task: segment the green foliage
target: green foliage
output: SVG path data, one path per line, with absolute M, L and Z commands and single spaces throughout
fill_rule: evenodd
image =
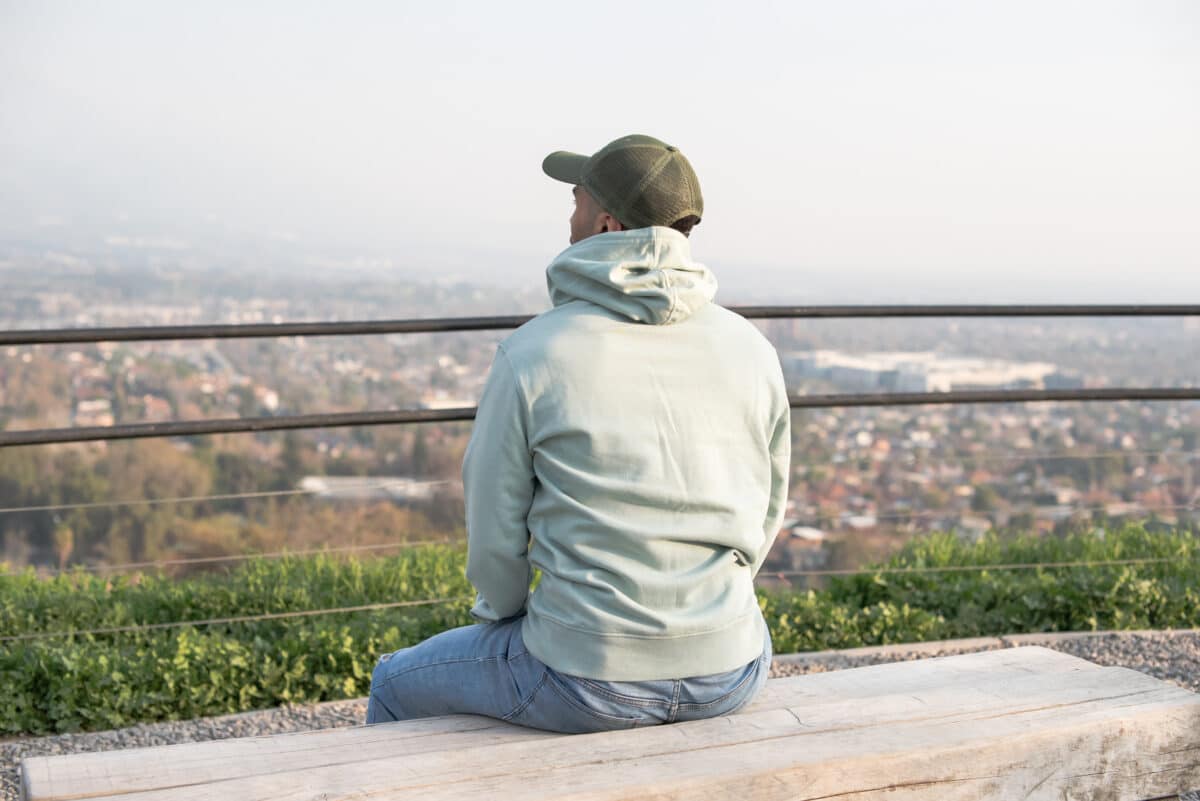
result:
M 105 578 L 78 572 L 39 580 L 32 571 L 0 578 L 0 636 L 71 631 L 437 598 L 459 599 L 447 604 L 241 623 L 92 635 L 85 634 L 6 642 L 0 650 L 0 733 L 42 733 L 113 728 L 140 721 L 181 719 L 274 706 L 366 695 L 374 662 L 380 654 L 412 645 L 449 628 L 474 622 L 467 615 L 474 595 L 463 572 L 465 552 L 461 545 L 414 548 L 394 557 L 357 561 L 324 556 L 248 561 L 224 575 L 179 580 L 157 574 Z
M 448 628 L 473 623 L 468 614 L 473 591 L 465 579 L 463 546 L 427 546 L 392 557 L 358 561 L 327 556 L 247 561 L 225 574 L 179 579 L 153 574 L 105 578 L 78 572 L 41 580 L 31 572 L 0 578 L 0 637 L 438 598 L 459 599 L 447 604 L 255 622 L 10 641 L 0 647 L 0 733 L 36 733 L 104 729 L 143 721 L 177 719 L 365 695 L 377 655 L 414 644 Z M 1102 537 L 1081 534 L 1055 538 L 993 536 L 969 545 L 945 534 L 914 540 L 883 568 L 915 568 L 1165 558 L 1168 563 L 1093 567 L 917 573 L 876 572 L 835 580 L 827 590 L 797 593 L 762 592 L 760 598 L 777 653 L 1031 631 L 1185 627 L 1200 626 L 1200 553 L 1195 535 L 1184 532 L 1151 532 L 1135 525 Z
M 760 605 L 772 633 L 773 647 L 776 653 L 847 648 L 869 645 L 941 639 L 943 620 L 935 614 L 908 604 L 885 601 L 859 608 L 835 599 L 828 594 L 811 591 L 804 593 L 764 593 L 760 595 Z
M 828 593 L 832 599 L 856 609 L 883 603 L 902 603 L 936 614 L 942 619 L 938 639 L 1023 632 L 1184 627 L 1199 625 L 1200 611 L 1200 544 L 1190 532 L 1151 532 L 1140 526 L 1130 526 L 1100 537 L 1087 532 L 1054 537 L 992 535 L 970 545 L 949 534 L 936 534 L 914 540 L 885 565 L 890 568 L 948 568 L 965 566 L 1154 559 L 1169 560 L 1161 563 L 1016 570 L 877 573 L 848 577 L 834 582 Z

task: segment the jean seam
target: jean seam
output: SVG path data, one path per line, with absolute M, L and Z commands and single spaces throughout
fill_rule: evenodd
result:
M 753 685 L 761 674 L 761 670 L 751 670 L 749 675 L 745 676 L 743 680 L 738 682 L 738 685 L 720 697 L 710 701 L 706 701 L 702 704 L 679 704 L 680 709 L 684 709 L 690 712 L 701 711 L 710 707 L 725 703 L 739 693 L 744 691 L 749 685 Z
M 490 657 L 462 658 L 449 659 L 415 665 L 393 673 L 388 673 L 382 683 L 389 683 L 395 678 L 420 669 L 434 667 L 451 664 L 466 663 L 480 663 L 494 661 L 498 661 L 506 658 L 503 656 L 488 656 Z
M 702 711 L 709 708 L 715 707 L 728 702 L 746 688 L 744 686 L 731 691 L 723 696 L 710 702 L 700 703 L 684 703 L 679 705 L 679 709 L 690 712 Z
M 525 711 L 532 702 L 541 688 L 547 683 L 549 672 L 544 670 L 538 683 L 529 694 L 527 698 L 523 701 L 513 710 L 501 719 L 509 723 L 515 717 Z
M 747 685 L 752 683 L 759 675 L 759 669 L 752 670 L 744 677 L 732 688 L 718 698 L 708 702 L 697 702 L 680 704 L 680 707 L 690 710 L 695 710 L 707 708 L 724 702 L 739 692 L 746 688 Z
M 679 699 L 682 687 L 682 680 L 674 680 L 673 687 L 672 697 L 669 710 L 667 722 L 672 723 L 676 721 L 679 709 Z
M 641 707 L 648 707 L 660 705 L 665 701 L 656 699 L 629 696 L 606 689 L 590 680 L 579 677 L 569 677 L 574 681 L 586 687 L 592 692 L 613 701 Z M 559 674 L 565 677 L 569 674 Z

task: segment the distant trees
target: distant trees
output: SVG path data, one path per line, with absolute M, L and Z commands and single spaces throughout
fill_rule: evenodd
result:
M 426 475 L 428 470 L 429 454 L 425 433 L 421 428 L 414 432 L 410 454 L 410 463 L 413 474 L 417 476 L 422 476 Z
M 437 538 L 463 532 L 462 489 L 447 488 L 414 508 L 399 507 L 390 502 L 333 504 L 300 495 L 147 503 L 141 502 L 295 489 L 306 474 L 413 475 L 412 467 L 420 467 L 419 478 L 456 477 L 468 428 L 448 425 L 445 431 L 412 426 L 381 429 L 377 448 L 362 447 L 354 436 L 348 436 L 336 455 L 318 453 L 312 434 L 292 430 L 282 435 L 201 437 L 184 440 L 151 439 L 109 443 L 0 449 L 0 509 L 131 501 L 112 506 L 0 513 L 0 561 L 64 567 L 79 563 L 122 563 L 177 557 L 212 556 L 286 548 Z
M 236 494 L 260 491 L 269 484 L 274 472 L 259 460 L 245 453 L 230 451 L 223 451 L 215 454 L 213 491 L 217 494 Z
M 56 555 L 58 567 L 61 569 L 65 567 L 73 551 L 74 545 L 74 534 L 72 528 L 64 524 L 60 524 L 54 528 L 53 537 L 54 547 Z
M 63 471 L 56 464 L 55 454 L 44 448 L 0 448 L 0 507 L 9 509 L 56 504 L 60 502 L 62 488 L 59 479 Z M 50 554 L 54 524 L 53 516 L 44 512 L 26 511 L 0 514 L 0 543 L 3 547 L 0 558 L 11 558 L 15 555 L 30 553 Z
M 995 511 L 998 507 L 1000 496 L 996 489 L 989 485 L 975 486 L 971 501 L 971 506 L 972 510 L 978 513 L 987 513 Z
M 289 431 L 284 434 L 283 443 L 283 450 L 280 461 L 281 465 L 278 476 L 274 484 L 275 489 L 292 489 L 307 471 L 305 458 L 299 435 L 296 431 Z

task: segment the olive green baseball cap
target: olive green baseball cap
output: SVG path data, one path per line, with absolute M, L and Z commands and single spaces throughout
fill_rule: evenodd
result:
M 591 156 L 558 150 L 544 158 L 542 169 L 550 177 L 570 184 L 583 186 L 607 212 L 628 227 L 667 226 L 687 216 L 703 217 L 703 202 L 698 179 L 691 165 L 678 148 L 646 135 L 635 134 L 622 137 L 611 142 Z

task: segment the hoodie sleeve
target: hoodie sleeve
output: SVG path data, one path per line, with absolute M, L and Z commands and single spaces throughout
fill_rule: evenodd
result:
M 491 622 L 518 615 L 524 610 L 532 576 L 528 556 L 529 535 L 526 518 L 533 499 L 535 480 L 527 439 L 525 404 L 507 355 L 501 345 L 494 360 L 480 400 L 472 433 L 465 453 L 462 472 L 468 537 L 467 576 L 477 591 L 477 601 L 470 614 L 478 620 Z
M 791 463 L 790 404 L 781 370 L 776 359 L 776 374 L 772 378 L 772 416 L 773 422 L 769 440 L 770 488 L 769 500 L 763 527 L 764 543 L 752 566 L 752 576 L 756 576 L 765 560 L 777 536 L 785 514 Z

